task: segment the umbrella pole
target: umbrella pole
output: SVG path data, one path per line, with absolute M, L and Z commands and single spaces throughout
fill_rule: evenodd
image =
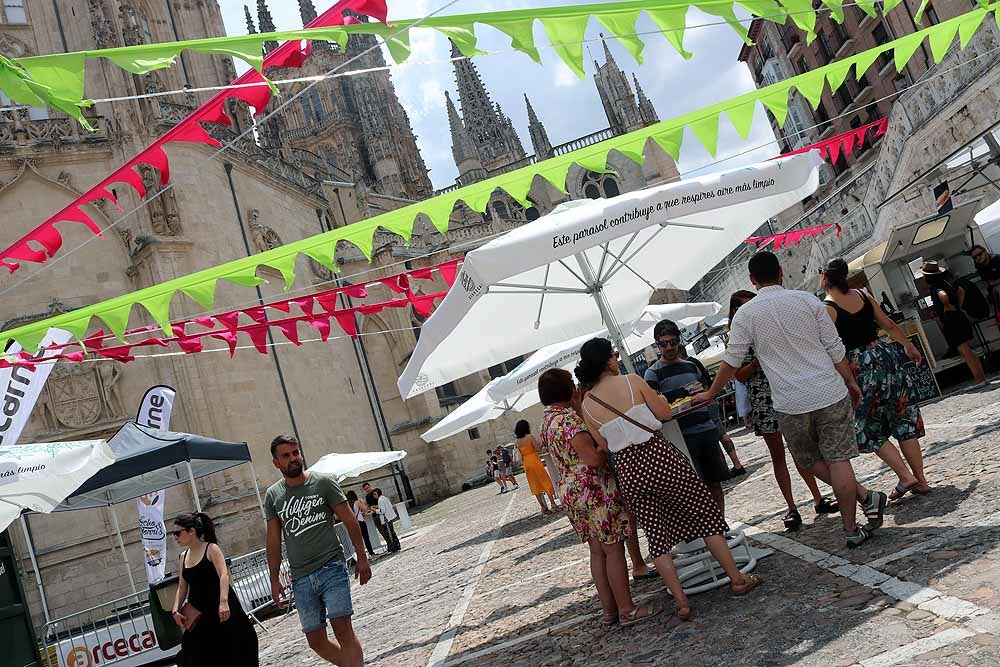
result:
M 194 474 L 191 466 L 190 461 L 185 461 L 185 463 L 187 470 L 195 504 L 196 511 L 200 513 L 202 509 L 199 495 Z
M 254 468 L 251 462 L 251 472 L 253 479 L 255 491 L 261 513 L 266 522 L 267 517 L 264 508 L 259 488 L 259 485 Z
M 109 509 L 110 509 L 119 545 L 126 567 L 126 569 L 133 593 L 137 594 L 138 590 L 131 570 L 123 537 L 115 508 L 111 501 L 111 495 L 109 492 L 108 497 Z
M 613 316 L 601 286 L 598 282 L 591 265 L 584 253 L 577 253 L 575 257 L 580 267 L 582 276 L 591 290 L 603 322 L 608 331 L 613 343 L 622 355 L 621 361 L 629 373 L 635 374 L 636 372 L 630 353 L 625 343 L 624 337 L 617 322 Z
M 20 514 L 20 518 L 21 526 L 28 550 L 30 561 L 34 570 L 36 583 L 39 593 L 44 617 L 46 624 L 51 620 L 47 601 L 39 567 L 37 562 L 34 545 L 30 533 L 24 514 Z

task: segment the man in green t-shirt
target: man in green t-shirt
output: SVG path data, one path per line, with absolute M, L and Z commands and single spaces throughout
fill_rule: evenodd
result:
M 279 577 L 283 538 L 286 546 L 292 581 L 292 588 L 303 631 L 312 650 L 327 662 L 344 667 L 362 667 L 364 650 L 352 627 L 353 608 L 351 599 L 350 580 L 344 558 L 344 551 L 334 527 L 335 517 L 345 524 L 357 555 L 355 575 L 361 585 L 367 584 L 371 574 L 358 522 L 337 482 L 330 476 L 305 471 L 298 442 L 293 436 L 279 435 L 272 442 L 270 448 L 274 466 L 281 471 L 284 478 L 267 489 L 264 506 L 267 523 L 267 556 L 270 573 L 273 600 L 280 608 L 286 605 L 285 588 Z M 331 642 L 325 629 L 328 620 L 336 638 Z

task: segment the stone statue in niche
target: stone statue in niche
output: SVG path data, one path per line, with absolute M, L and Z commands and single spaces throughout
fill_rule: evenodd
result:
M 251 209 L 248 213 L 248 226 L 250 231 L 253 244 L 258 252 L 264 252 L 278 247 L 282 245 L 282 241 L 276 232 L 271 228 L 259 222 L 260 212 L 256 209 Z
M 147 192 L 146 197 L 152 231 L 159 236 L 176 236 L 180 234 L 179 212 L 173 188 L 157 196 L 161 189 L 158 171 L 147 165 L 141 164 L 138 169 Z
M 124 373 L 117 362 L 103 362 L 97 364 L 102 390 L 102 399 L 108 417 L 112 418 L 121 416 L 125 414 L 124 406 L 118 385 Z

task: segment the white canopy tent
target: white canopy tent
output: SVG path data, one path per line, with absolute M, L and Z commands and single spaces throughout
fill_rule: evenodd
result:
M 975 215 L 974 219 L 978 226 L 991 251 L 995 253 L 1000 252 L 1000 201 L 997 201 L 983 209 Z
M 468 253 L 454 287 L 422 328 L 420 339 L 397 384 L 405 399 L 528 352 L 606 327 L 619 349 L 627 352 L 619 323 L 638 319 L 656 287 L 669 283 L 681 289 L 688 289 L 765 221 L 817 190 L 820 158 L 813 152 L 621 195 L 613 199 L 568 202 L 539 220 L 514 230 Z
M 540 402 L 537 390 L 537 377 L 551 368 L 572 368 L 579 357 L 580 347 L 590 338 L 608 336 L 607 329 L 602 329 L 537 351 L 510 373 L 494 380 L 421 436 L 427 443 L 441 440 L 481 423 L 498 418 L 511 411 L 522 411 Z M 641 317 L 622 328 L 628 350 L 638 350 L 653 343 L 653 328 L 662 319 L 672 319 L 683 328 L 693 326 L 704 319 L 719 314 L 722 305 L 712 302 L 648 305 Z
M 308 469 L 313 472 L 317 472 L 334 476 L 339 483 L 349 478 L 357 477 L 365 473 L 398 462 L 406 456 L 406 451 L 380 451 L 376 452 L 346 453 L 348 454 L 335 453 L 325 454 Z

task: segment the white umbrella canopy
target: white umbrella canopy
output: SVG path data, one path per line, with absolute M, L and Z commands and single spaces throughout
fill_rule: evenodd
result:
M 668 282 L 680 289 L 688 289 L 765 221 L 817 190 L 820 158 L 813 152 L 621 195 L 613 199 L 568 202 L 537 221 L 518 228 L 468 253 L 455 285 L 422 328 L 420 339 L 397 384 L 405 399 L 520 355 L 606 326 L 620 343 L 618 323 L 638 319 L 655 288 Z
M 16 445 L 11 447 L 0 447 L 0 533 L 25 510 L 46 513 L 51 512 L 84 483 L 97 473 L 115 462 L 115 456 L 105 440 Z
M 537 390 L 537 377 L 551 368 L 572 368 L 577 363 L 581 346 L 590 338 L 608 336 L 607 328 L 540 349 L 507 375 L 492 381 L 479 392 L 421 436 L 427 442 L 442 440 L 484 422 L 496 419 L 511 411 L 524 411 L 540 402 Z M 714 302 L 648 305 L 641 317 L 623 328 L 627 349 L 637 351 L 653 343 L 653 328 L 662 319 L 673 319 L 682 328 L 694 325 L 704 319 L 718 314 L 722 306 Z
M 406 451 L 381 451 L 377 452 L 348 453 L 346 454 L 332 453 L 325 455 L 309 467 L 309 471 L 327 474 L 334 476 L 338 483 L 346 479 L 359 476 L 365 473 L 391 464 L 402 460 L 406 455 Z

